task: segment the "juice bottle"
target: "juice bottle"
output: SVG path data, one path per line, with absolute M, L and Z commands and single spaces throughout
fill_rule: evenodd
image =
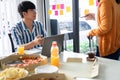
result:
M 59 49 L 57 45 L 57 42 L 55 41 L 52 42 L 51 51 L 51 65 L 53 65 L 59 67 Z

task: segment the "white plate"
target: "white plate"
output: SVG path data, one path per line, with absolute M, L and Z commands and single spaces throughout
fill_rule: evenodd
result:
M 51 65 L 41 65 L 43 66 L 39 66 L 35 68 L 35 72 L 36 74 L 39 73 L 54 73 L 58 72 L 58 67 Z

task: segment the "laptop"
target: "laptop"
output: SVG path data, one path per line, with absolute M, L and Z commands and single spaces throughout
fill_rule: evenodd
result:
M 64 38 L 64 34 L 59 34 L 61 35 L 55 35 L 50 37 L 46 37 L 44 38 L 44 42 L 42 48 L 41 54 L 45 56 L 50 57 L 51 54 L 50 53 L 51 46 L 53 41 L 57 41 L 57 42 L 59 49 L 59 54 L 62 50 L 63 52 L 63 44 Z

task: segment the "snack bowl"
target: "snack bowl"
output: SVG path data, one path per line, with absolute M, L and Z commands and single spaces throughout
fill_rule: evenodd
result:
M 18 79 L 26 77 L 29 73 L 28 71 L 22 68 L 10 67 L 11 68 L 6 68 L 6 69 L 0 72 L 0 80 L 10 80 L 8 79 L 13 80 L 20 80 Z

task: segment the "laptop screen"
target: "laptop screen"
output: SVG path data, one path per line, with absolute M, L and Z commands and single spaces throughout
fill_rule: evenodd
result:
M 63 44 L 64 38 L 64 34 L 59 34 L 61 35 L 57 35 L 49 37 L 45 37 L 44 40 L 43 46 L 41 54 L 46 56 L 49 57 L 50 57 L 50 52 L 51 46 L 53 41 L 57 41 L 57 42 L 59 49 L 59 54 L 62 50 L 63 52 Z

